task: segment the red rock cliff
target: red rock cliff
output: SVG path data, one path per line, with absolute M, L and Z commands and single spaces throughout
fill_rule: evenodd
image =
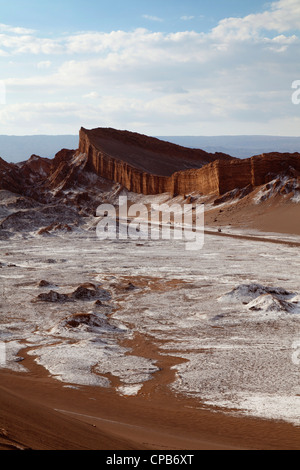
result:
M 210 154 L 202 150 L 190 149 L 149 137 L 125 131 L 117 131 L 113 129 L 96 129 L 89 131 L 82 128 L 80 131 L 79 152 L 88 156 L 88 169 L 107 179 L 120 183 L 131 191 L 144 194 L 155 194 L 167 192 L 183 194 L 199 189 L 199 168 L 202 168 L 202 181 L 203 192 L 213 192 L 218 191 L 218 168 L 208 164 L 215 161 L 229 161 L 234 160 L 230 156 L 222 153 Z
M 80 132 L 79 152 L 87 155 L 88 161 L 87 168 L 105 178 L 119 183 L 131 191 L 144 194 L 155 194 L 169 192 L 176 194 L 187 194 L 194 191 L 198 191 L 204 194 L 216 193 L 220 195 L 237 188 L 243 188 L 249 185 L 255 187 L 269 182 L 277 175 L 292 167 L 300 172 L 300 154 L 285 154 L 273 153 L 256 156 L 244 160 L 236 159 L 224 154 L 209 154 L 201 150 L 189 149 L 138 134 L 125 131 L 117 131 L 113 129 L 96 129 L 89 131 L 82 128 Z
M 219 194 L 223 194 L 237 188 L 243 188 L 249 185 L 256 187 L 267 183 L 273 180 L 276 176 L 289 171 L 292 168 L 299 172 L 300 170 L 300 154 L 298 153 L 291 154 L 285 153 L 269 153 L 256 156 L 243 160 L 236 160 L 228 162 L 217 161 L 219 176 Z
M 0 158 L 0 190 L 5 189 L 39 199 L 50 190 L 62 191 L 76 187 L 88 187 L 90 183 L 90 172 L 100 176 L 107 180 L 119 183 L 132 192 L 143 194 L 156 194 L 168 192 L 172 194 L 189 194 L 194 191 L 206 194 L 212 193 L 221 195 L 238 188 L 255 187 L 268 183 L 278 175 L 288 172 L 293 169 L 300 174 L 300 153 L 290 154 L 269 153 L 242 160 L 220 153 L 212 154 L 199 150 L 186 148 L 139 134 L 111 129 L 96 129 L 89 131 L 82 128 L 80 132 L 79 148 L 77 151 L 64 149 L 52 160 L 33 156 L 26 162 L 11 165 Z

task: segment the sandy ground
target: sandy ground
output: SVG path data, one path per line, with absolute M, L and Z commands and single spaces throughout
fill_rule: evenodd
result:
M 234 204 L 222 205 L 220 207 L 210 208 L 206 214 L 206 225 L 212 227 L 231 227 L 243 229 L 248 231 L 252 229 L 263 232 L 300 235 L 300 204 L 282 200 L 282 197 L 259 205 L 253 204 L 253 196 L 251 195 Z
M 1 370 L 0 403 L 0 450 L 23 449 L 62 450 L 77 449 L 90 450 L 141 450 L 145 449 L 162 450 L 225 450 L 252 449 L 299 449 L 300 430 L 291 425 L 255 419 L 229 416 L 208 408 L 199 408 L 199 403 L 194 400 L 171 395 L 163 382 L 154 390 L 148 390 L 147 394 L 137 397 L 121 397 L 113 391 L 90 387 L 79 390 L 64 388 L 62 384 L 50 378 L 43 369 L 26 358 L 26 365 L 31 371 L 25 375 Z

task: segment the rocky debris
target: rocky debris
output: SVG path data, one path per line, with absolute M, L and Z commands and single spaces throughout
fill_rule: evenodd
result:
M 231 291 L 227 293 L 219 298 L 220 301 L 237 302 L 241 301 L 247 304 L 258 297 L 262 295 L 267 294 L 275 295 L 281 298 L 285 298 L 291 296 L 291 293 L 282 288 L 276 288 L 264 286 L 260 284 L 252 283 L 254 284 L 242 284 L 238 286 Z
M 51 291 L 47 293 L 38 294 L 37 301 L 48 302 L 55 303 L 59 302 L 63 303 L 66 302 L 70 302 L 71 300 L 68 294 L 61 294 L 55 291 Z
M 229 202 L 241 200 L 253 191 L 253 189 L 252 185 L 249 185 L 242 189 L 237 188 L 233 190 L 226 193 L 220 197 L 219 197 L 214 201 L 214 205 L 218 205 Z
M 72 298 L 76 299 L 85 300 L 90 300 L 96 297 L 97 295 L 96 289 L 92 290 L 82 286 L 80 286 L 71 294 Z
M 135 285 L 130 282 L 129 282 L 127 286 L 126 285 L 125 290 L 130 291 L 136 290 L 137 288 Z
M 71 232 L 74 230 L 67 224 L 56 224 L 58 225 L 54 225 L 53 230 L 56 231 L 62 231 Z
M 64 205 L 51 205 L 47 206 L 43 206 L 25 211 L 18 211 L 11 214 L 1 221 L 0 229 L 17 231 L 30 232 L 40 230 L 42 226 L 48 228 L 53 227 L 66 227 L 72 225 L 78 226 L 82 224 L 82 221 L 75 208 L 63 206 Z
M 33 199 L 29 197 L 20 196 L 15 195 L 15 196 L 12 200 L 12 197 L 7 206 L 8 209 L 12 208 L 14 210 L 18 210 L 31 209 L 39 207 L 42 207 L 42 205 Z
M 54 232 L 61 231 L 66 233 L 71 232 L 73 231 L 72 226 L 71 228 L 68 224 L 54 223 L 46 227 L 45 227 L 41 229 L 36 233 L 39 235 L 47 235 L 54 231 Z
M 267 294 L 263 294 L 258 297 L 248 304 L 247 303 L 247 308 L 252 311 L 256 311 L 275 312 L 280 312 L 293 313 L 295 310 L 295 305 L 287 301 L 282 300 L 275 295 Z
M 71 333 L 73 329 L 75 333 L 79 329 L 83 331 L 98 333 L 100 332 L 94 329 L 100 328 L 105 329 L 106 333 L 111 332 L 124 333 L 119 328 L 109 323 L 109 319 L 103 314 L 88 313 L 80 312 L 71 315 L 63 320 L 55 327 L 51 330 L 53 334 L 59 334 L 66 335 L 66 331 L 70 331 Z
M 52 290 L 47 293 L 43 293 L 39 295 L 36 300 L 44 302 L 61 302 L 84 301 L 89 301 L 93 300 L 104 301 L 111 301 L 111 295 L 109 291 L 88 283 L 89 284 L 82 284 L 71 293 L 61 294 L 57 292 Z M 43 285 L 46 281 L 41 281 L 39 287 L 48 287 Z
M 81 300 L 91 300 L 98 299 L 96 300 L 106 301 L 111 300 L 111 294 L 107 290 L 94 286 L 86 287 L 88 286 L 84 284 L 80 286 L 71 294 L 70 295 L 72 299 Z
M 47 227 L 40 229 L 37 233 L 37 235 L 41 236 L 50 235 L 50 230 L 49 232 L 48 227 Z
M 228 293 L 222 296 L 218 299 L 220 302 L 233 303 L 239 303 L 245 305 L 251 312 L 261 312 L 268 313 L 272 312 L 279 313 L 299 313 L 300 311 L 298 305 L 300 306 L 300 302 L 298 302 L 298 296 L 280 287 L 277 288 L 265 286 L 258 284 L 243 284 L 238 286 Z
M 189 195 L 184 195 L 185 203 L 188 204 L 193 204 L 197 202 L 198 201 L 198 197 L 193 196 Z
M 101 327 L 107 324 L 107 322 L 106 318 L 101 318 L 98 316 L 94 314 L 84 313 L 78 313 L 80 314 L 75 314 L 63 321 L 62 325 L 63 327 L 72 328 L 77 328 L 83 325 L 90 327 Z
M 41 280 L 38 284 L 38 287 L 43 288 L 53 286 L 53 284 L 45 280 Z
M 281 196 L 285 197 L 290 196 L 290 199 L 294 202 L 300 202 L 300 172 L 296 176 L 295 174 L 296 172 L 292 172 L 292 169 L 289 169 L 289 171 L 278 176 L 274 179 L 262 187 L 256 195 L 255 198 L 255 202 L 258 204 L 268 200 L 277 196 Z M 287 173 L 292 173 L 294 174 L 291 178 Z

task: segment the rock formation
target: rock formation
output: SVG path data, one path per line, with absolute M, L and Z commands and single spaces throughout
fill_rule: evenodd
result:
M 300 153 L 290 154 L 269 153 L 242 160 L 220 153 L 211 154 L 198 149 L 190 149 L 136 133 L 103 128 L 88 130 L 81 128 L 79 138 L 79 147 L 77 151 L 64 149 L 57 154 L 53 160 L 45 159 L 34 155 L 26 162 L 11 165 L 0 158 L 0 189 L 5 189 L 42 203 L 53 202 L 53 197 L 65 204 L 70 202 L 79 207 L 94 198 L 94 193 L 105 186 L 116 184 L 133 192 L 147 195 L 165 193 L 188 195 L 193 192 L 222 195 L 234 190 L 246 188 L 248 192 L 253 188 L 270 182 L 280 174 L 288 172 L 297 178 L 300 173 Z
M 87 169 L 109 180 L 119 183 L 132 192 L 144 194 L 155 194 L 169 192 L 173 194 L 188 194 L 195 191 L 205 194 L 214 193 L 221 195 L 237 188 L 242 189 L 249 185 L 256 187 L 271 181 L 276 175 L 291 167 L 300 172 L 300 154 L 285 154 L 273 153 L 257 156 L 244 160 L 236 159 L 224 154 L 209 154 L 201 150 L 188 149 L 172 144 L 125 131 L 117 131 L 110 129 L 95 129 L 91 131 L 81 128 L 78 153 L 87 157 Z
M 11 191 L 17 193 L 22 193 L 23 186 L 21 176 L 18 169 L 17 165 L 7 163 L 0 157 L 0 189 Z
M 228 155 L 220 153 L 210 154 L 201 150 L 184 148 L 180 146 L 138 134 L 125 131 L 117 131 L 113 129 L 96 129 L 89 131 L 81 127 L 78 153 L 88 157 L 88 169 L 109 180 L 119 183 L 130 191 L 142 194 L 155 194 L 168 192 L 182 194 L 198 189 L 199 181 L 197 169 L 201 168 L 214 161 L 230 161 L 234 159 Z M 214 190 L 217 185 L 217 175 L 213 166 L 209 172 L 204 171 L 203 176 L 211 180 L 208 184 L 202 183 L 206 191 Z

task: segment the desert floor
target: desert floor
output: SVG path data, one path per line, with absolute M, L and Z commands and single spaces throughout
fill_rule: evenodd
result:
M 299 338 L 300 310 L 299 247 L 294 237 L 266 236 L 254 237 L 244 234 L 215 234 L 212 229 L 207 231 L 203 248 L 196 252 L 186 251 L 183 241 L 115 240 L 99 241 L 93 232 L 41 237 L 19 234 L 8 240 L 1 241 L 1 294 L 0 340 L 5 346 L 5 360 L 0 371 L 0 449 L 130 449 L 300 449 L 300 401 L 299 366 L 292 358 Z

